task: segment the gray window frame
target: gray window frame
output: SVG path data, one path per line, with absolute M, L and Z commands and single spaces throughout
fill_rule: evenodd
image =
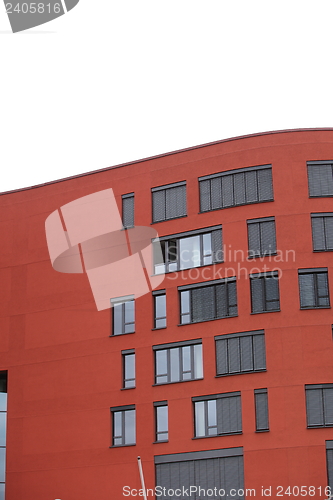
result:
M 330 308 L 330 296 L 328 276 L 328 268 L 306 268 L 304 269 L 298 269 L 299 292 L 300 306 L 300 310 L 315 309 L 325 309 Z M 313 301 L 312 305 L 303 305 L 302 302 L 304 303 L 304 296 L 302 290 L 302 281 L 301 276 L 313 276 L 313 280 L 312 295 Z M 327 291 L 327 295 L 319 296 L 318 275 L 325 275 L 326 279 Z M 328 299 L 328 304 L 324 305 L 319 305 L 320 299 Z
M 318 384 L 305 385 L 306 412 L 307 420 L 307 429 L 316 428 L 333 427 L 333 384 Z M 315 407 L 315 399 L 317 396 L 319 400 L 319 406 Z M 316 419 L 320 420 L 322 422 L 315 422 Z M 326 395 L 329 391 L 329 396 Z
M 112 448 L 117 447 L 132 446 L 136 445 L 136 410 L 135 405 L 127 405 L 123 406 L 110 407 L 112 425 Z M 126 433 L 127 435 L 126 427 L 126 423 L 125 416 L 126 412 L 131 412 L 129 411 L 134 411 L 134 423 L 135 443 L 126 443 Z M 120 435 L 115 435 L 115 413 L 121 413 L 121 423 L 122 421 L 121 427 L 122 427 Z M 121 439 L 123 443 L 119 444 L 115 444 L 115 439 Z
M 186 181 L 178 182 L 166 185 L 155 187 L 151 189 L 152 195 L 152 224 L 184 217 L 187 216 L 187 200 L 186 185 Z M 174 193 L 176 197 L 178 193 L 180 193 L 178 196 L 183 197 L 180 201 L 180 208 L 184 208 L 171 217 L 170 215 L 170 211 L 173 206 L 174 209 L 174 205 L 170 199 Z M 161 200 L 164 206 L 163 211 L 164 213 L 162 218 L 156 218 L 157 204 L 157 196 L 161 196 L 165 199 Z M 185 205 L 182 207 L 183 203 Z
M 111 336 L 115 336 L 124 335 L 135 333 L 135 299 L 131 295 L 126 297 L 122 297 L 111 299 L 111 303 L 114 307 L 111 307 L 112 313 L 112 329 Z M 116 329 L 115 324 L 115 313 L 114 306 L 118 306 L 121 305 L 121 332 L 115 332 Z M 126 304 L 131 303 L 133 302 L 134 314 L 134 321 L 126 321 Z M 127 326 L 133 325 L 133 331 L 125 331 Z
M 122 388 L 125 389 L 132 389 L 136 387 L 136 368 L 135 364 L 136 362 L 135 349 L 129 349 L 125 350 L 122 350 L 121 355 L 122 353 L 122 382 L 123 380 Z M 128 377 L 126 371 L 126 359 L 130 357 L 133 359 L 133 365 L 134 377 Z M 135 384 L 132 385 L 127 385 L 131 383 L 131 382 Z
M 333 163 L 332 159 L 327 161 L 307 161 L 308 180 L 309 198 L 327 197 L 333 197 Z
M 250 276 L 250 282 L 251 304 L 251 314 L 258 314 L 276 312 L 280 312 L 280 302 L 279 279 L 279 275 L 278 271 L 271 271 L 271 272 L 252 274 Z M 254 306 L 255 302 L 254 297 L 254 280 L 260 280 L 261 288 L 260 292 L 261 294 L 261 304 L 264 310 L 254 310 Z M 267 284 L 267 279 L 273 279 L 277 281 L 277 288 L 278 298 L 272 299 L 268 299 Z M 274 302 L 278 302 L 278 307 L 271 309 L 268 308 L 269 303 L 273 303 Z
M 327 473 L 328 485 L 331 489 L 331 495 L 333 492 L 333 440 L 326 440 L 326 455 Z
M 166 298 L 166 290 L 164 289 L 162 290 L 156 290 L 152 292 L 153 299 L 154 319 L 154 326 L 153 328 L 154 330 L 166 328 L 167 326 L 167 319 Z M 160 296 L 164 296 L 165 300 L 165 314 L 166 315 L 157 317 L 157 310 L 156 303 L 157 297 L 162 297 Z M 166 323 L 161 326 L 157 326 L 157 322 L 159 322 L 163 321 L 164 319 Z
M 274 201 L 272 173 L 272 164 L 254 166 L 231 170 L 201 177 L 198 178 L 199 183 L 200 209 L 200 213 L 250 204 Z M 214 198 L 214 193 L 221 202 L 211 203 Z M 251 180 L 253 184 L 250 189 L 250 177 L 254 175 L 255 179 Z M 229 203 L 224 203 L 226 199 L 227 194 L 230 198 Z M 270 177 L 264 180 L 264 175 Z M 223 187 L 223 182 L 226 183 L 226 188 Z M 265 183 L 270 182 L 269 188 Z M 266 174 L 259 172 L 266 171 Z M 268 189 L 269 193 L 264 193 Z
M 124 229 L 133 228 L 135 224 L 134 223 L 134 192 L 122 195 L 122 221 Z
M 239 391 L 202 396 L 192 397 L 194 416 L 194 438 L 199 439 L 203 438 L 237 434 L 242 434 L 242 419 L 241 396 L 241 392 Z M 204 403 L 204 435 L 197 435 L 196 420 L 197 411 L 196 408 L 199 403 Z M 209 425 L 208 406 L 210 401 L 216 401 L 215 425 Z M 236 406 L 232 409 L 237 412 L 236 419 L 234 414 L 231 415 L 232 411 L 226 405 L 230 406 L 230 402 L 231 398 Z M 235 430 L 226 429 L 228 422 L 229 426 L 237 424 Z M 209 429 L 216 428 L 216 434 L 209 434 Z M 229 419 L 229 422 L 223 419 Z
M 236 277 L 229 277 L 231 278 L 226 278 L 188 285 L 178 287 L 179 294 L 180 314 L 180 325 L 190 324 L 232 317 L 236 317 L 238 313 L 237 288 Z M 194 320 L 193 291 L 202 290 L 209 287 L 213 287 L 213 301 L 212 305 L 213 311 L 213 318 Z M 217 287 L 223 285 L 222 291 L 226 298 L 226 305 L 225 303 L 226 314 L 219 314 L 218 309 L 219 309 Z M 183 292 L 188 293 L 189 301 L 189 312 L 184 311 L 185 296 Z M 233 294 L 235 297 L 236 303 L 231 302 Z M 184 321 L 184 317 L 188 317 L 188 321 Z
M 154 371 L 155 375 L 154 380 L 155 381 L 154 385 L 162 385 L 174 383 L 190 382 L 190 381 L 203 379 L 203 364 L 202 343 L 202 339 L 194 339 L 196 340 L 184 341 L 174 343 L 155 345 L 153 346 L 154 356 Z M 171 361 L 171 349 L 178 349 L 178 356 L 179 376 L 179 380 L 173 380 Z M 156 352 L 166 351 L 167 363 L 167 371 L 163 373 L 157 374 L 158 362 Z M 201 365 L 202 377 L 195 377 L 195 372 L 200 368 L 195 365 L 195 357 L 194 348 L 197 344 L 201 346 Z M 190 347 L 190 370 L 183 370 L 183 353 L 182 349 L 186 347 Z M 168 381 L 159 382 L 157 378 L 166 377 Z M 184 378 L 186 373 L 190 373 L 190 378 Z
M 311 222 L 312 234 L 313 252 L 329 252 L 333 251 L 333 229 L 330 235 L 330 230 L 328 227 L 329 220 L 333 225 L 333 212 L 329 213 L 311 213 Z
M 269 422 L 268 399 L 268 388 L 263 388 L 261 389 L 255 389 L 254 392 L 255 405 L 256 425 L 256 432 L 269 432 Z
M 219 377 L 234 375 L 246 374 L 266 371 L 266 357 L 265 334 L 263 330 L 243 332 L 215 336 L 216 364 L 216 376 Z M 252 364 L 252 368 L 245 368 L 246 364 Z M 223 365 L 226 370 L 222 371 Z
M 248 240 L 248 258 L 253 258 L 269 256 L 276 255 L 277 253 L 276 234 L 275 217 L 265 217 L 267 218 L 253 219 L 247 220 Z M 270 244 L 267 239 L 267 232 L 265 233 L 268 227 L 274 229 L 270 229 L 273 240 Z M 253 247 L 254 243 L 256 248 Z
M 155 443 L 168 442 L 169 438 L 169 434 L 168 415 L 168 401 L 164 400 L 164 401 L 153 402 L 154 407 L 155 427 Z M 162 407 L 167 409 L 167 430 L 161 431 L 159 429 L 159 411 Z M 163 434 L 167 434 L 167 437 L 163 439 L 159 437 Z

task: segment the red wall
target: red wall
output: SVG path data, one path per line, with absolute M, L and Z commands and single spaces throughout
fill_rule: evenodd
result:
M 0 235 L 0 370 L 8 370 L 8 412 L 6 500 L 93 500 L 121 499 L 123 485 L 140 488 L 136 457 L 142 458 L 147 487 L 154 488 L 154 455 L 244 446 L 245 488 L 256 488 L 258 497 L 262 486 L 307 486 L 323 487 L 327 484 L 325 440 L 333 438 L 333 428 L 307 429 L 304 384 L 333 383 L 332 309 L 300 310 L 297 268 L 328 267 L 330 287 L 333 291 L 332 253 L 312 253 L 310 212 L 333 212 L 332 198 L 308 199 L 306 160 L 333 160 L 333 130 L 305 130 L 251 136 L 200 147 L 30 189 L 4 194 L 0 198 Z M 221 224 L 226 248 L 247 250 L 247 219 L 275 216 L 278 250 L 295 250 L 296 260 L 277 262 L 267 256 L 263 262 L 240 262 L 243 272 L 237 281 L 238 317 L 180 326 L 177 286 L 197 281 L 195 270 L 167 276 L 160 288 L 167 288 L 167 329 L 152 331 L 152 298 L 148 294 L 136 300 L 136 334 L 110 337 L 111 310 L 97 311 L 86 275 L 57 273 L 51 266 L 46 243 L 44 224 L 49 214 L 68 202 L 100 190 L 112 188 L 121 210 L 121 194 L 135 192 L 135 224 L 143 227 L 151 224 L 151 187 L 184 180 L 187 182 L 188 217 L 153 225 L 161 236 Z M 199 214 L 198 177 L 221 171 L 272 163 L 274 202 L 248 205 Z M 214 335 L 258 329 L 265 329 L 267 372 L 216 378 Z M 192 396 L 241 391 L 243 428 L 241 435 L 193 439 Z M 197 338 L 203 338 L 204 380 L 155 387 L 152 345 Z M 251 315 L 250 286 L 245 273 L 255 266 L 262 270 L 263 265 L 283 270 L 280 285 L 280 312 Z M 136 404 L 137 445 L 111 449 L 110 406 Z M 152 402 L 167 399 L 169 403 L 169 443 L 154 444 L 154 418 Z M 256 434 L 253 389 L 268 387 L 270 432 Z M 136 348 L 136 389 L 121 391 L 121 350 Z M 208 267 L 214 280 L 213 271 L 221 271 L 220 277 L 235 274 L 225 270 L 238 265 L 226 259 L 225 263 Z

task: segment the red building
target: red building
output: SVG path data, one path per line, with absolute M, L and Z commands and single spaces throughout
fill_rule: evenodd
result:
M 297 497 L 327 498 L 327 485 L 333 486 L 333 355 L 331 306 L 333 299 L 333 128 L 257 134 L 199 146 L 1 195 L 0 306 L 0 463 L 0 489 L 6 490 L 6 500 L 118 500 L 142 495 L 137 456 L 141 456 L 148 498 L 198 498 Z M 118 234 L 130 246 L 137 227 L 150 228 L 146 235 L 158 233 L 162 252 L 154 252 L 153 268 L 140 267 L 148 284 L 148 292 L 107 296 L 107 306 L 98 307 L 85 249 L 86 242 L 72 236 L 68 214 L 75 200 L 91 200 L 90 195 L 112 189 L 125 229 Z M 67 244 L 82 272 L 58 272 L 54 255 L 61 255 Z M 46 239 L 45 222 L 53 213 L 63 241 Z M 89 230 L 95 226 L 87 211 L 85 222 Z M 113 276 L 105 274 L 103 291 Z M 133 270 L 131 277 L 134 289 L 138 279 Z M 102 226 L 112 216 L 106 209 Z M 151 250 L 160 247 L 153 237 Z M 103 257 L 99 279 L 103 279 Z M 114 280 L 122 290 L 122 279 Z M 7 438 L 4 431 L 7 416 Z

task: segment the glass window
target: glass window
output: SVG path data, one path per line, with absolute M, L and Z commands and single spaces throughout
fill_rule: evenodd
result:
M 186 202 L 186 183 L 185 182 L 177 183 L 152 189 L 153 220 L 153 223 L 186 216 L 187 215 Z
M 155 438 L 156 442 L 168 441 L 168 406 L 167 401 L 163 402 L 158 402 L 154 403 L 155 411 L 156 438 Z
M 206 437 L 227 434 L 242 433 L 241 404 L 241 397 L 238 391 L 233 393 L 227 393 L 209 396 L 191 398 L 194 403 L 195 429 L 195 437 Z
M 299 278 L 300 304 L 301 309 L 319 308 L 326 307 L 330 307 L 329 291 L 328 286 L 328 275 L 327 268 L 320 268 L 316 269 L 298 269 Z
M 307 417 L 307 427 L 329 427 L 333 426 L 333 384 L 323 384 L 321 385 L 306 385 L 305 388 L 306 399 Z
M 155 380 L 156 384 L 178 382 L 198 379 L 203 377 L 202 347 L 202 343 L 196 343 L 194 344 L 177 346 L 173 347 L 163 348 L 163 346 L 155 346 Z
M 124 351 L 122 352 L 123 364 L 123 388 L 134 388 L 135 386 L 135 352 L 132 350 L 128 351 Z
M 112 299 L 111 301 L 113 308 L 113 335 L 118 335 L 130 333 L 135 333 L 135 304 L 134 300 L 116 301 L 116 299 Z
M 276 239 L 275 222 L 274 218 L 266 218 L 259 221 L 255 219 L 247 221 L 248 233 L 249 257 L 260 257 L 272 255 L 276 254 Z
M 111 408 L 112 417 L 113 423 L 113 440 L 112 442 L 113 446 L 121 446 L 128 445 L 136 443 L 135 418 L 135 408 L 131 406 L 132 407 L 121 407 Z
M 250 275 L 251 297 L 252 313 L 260 313 L 278 311 L 280 310 L 279 291 L 279 287 L 278 282 L 279 278 L 277 272 L 273 272 L 269 273 L 261 273 L 257 275 Z
M 154 302 L 154 328 L 158 329 L 159 328 L 165 328 L 167 323 L 166 322 L 166 295 L 165 290 L 162 291 L 158 290 L 160 291 L 153 292 Z
M 134 227 L 134 193 L 130 193 L 122 196 L 122 215 L 123 227 L 125 228 L 129 228 Z

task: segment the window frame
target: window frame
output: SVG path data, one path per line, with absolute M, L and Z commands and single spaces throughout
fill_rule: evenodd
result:
M 331 194 L 321 194 L 317 195 L 315 194 L 311 194 L 311 190 L 319 187 L 318 186 L 318 185 L 315 187 L 311 186 L 311 181 L 310 177 L 313 176 L 312 179 L 314 176 L 313 172 L 310 176 L 310 171 L 312 167 L 322 167 L 327 166 L 331 168 L 332 180 L 333 183 L 333 161 L 331 160 L 321 160 L 319 161 L 307 161 L 307 168 L 308 184 L 308 188 L 309 198 L 320 198 L 333 197 L 333 189 Z
M 164 290 L 156 290 L 152 292 L 153 300 L 153 310 L 154 314 L 153 321 L 153 330 L 163 329 L 167 327 L 167 315 L 166 294 L 166 289 L 162 289 Z M 157 297 L 162 297 L 160 296 L 164 296 L 165 300 L 165 306 L 164 304 L 165 310 L 165 314 L 166 315 L 157 317 L 157 307 L 156 305 Z M 164 320 L 165 320 L 165 324 L 162 326 L 157 326 L 157 322 Z
M 135 227 L 135 210 L 134 201 L 135 193 L 133 192 L 122 195 L 122 220 L 123 228 L 125 229 L 129 229 Z M 128 224 L 124 222 L 127 217 L 131 218 L 134 222 L 132 224 Z M 128 206 L 128 204 L 127 200 L 132 200 L 132 204 Z M 130 215 L 129 213 L 130 210 Z
M 178 383 L 188 382 L 196 380 L 201 380 L 204 378 L 203 371 L 203 358 L 202 339 L 196 339 L 194 340 L 184 341 L 166 344 L 155 345 L 152 347 L 154 352 L 154 386 Z M 171 353 L 171 349 L 178 349 L 178 354 L 179 380 L 172 380 Z M 166 372 L 162 373 L 157 373 L 158 364 L 157 353 L 162 351 L 166 351 Z M 190 346 L 190 368 L 187 370 L 183 370 L 183 348 L 186 348 Z M 195 346 L 201 346 L 201 366 L 196 366 Z M 167 380 L 162 382 L 158 382 L 159 377 L 167 378 Z M 184 378 L 186 373 L 190 373 L 191 378 Z M 198 371 L 203 375 L 199 377 L 195 376 Z
M 111 335 L 109 336 L 116 337 L 121 335 L 125 335 L 135 333 L 135 302 L 134 295 L 125 296 L 111 299 L 112 322 L 111 320 Z M 115 311 L 114 307 L 121 305 L 121 333 L 115 333 L 116 326 L 115 323 Z M 126 322 L 126 304 L 132 302 L 133 302 L 133 321 Z M 127 325 L 133 325 L 133 331 L 125 331 Z
M 152 224 L 163 222 L 170 220 L 173 220 L 178 218 L 187 217 L 187 190 L 186 179 L 185 181 L 181 181 L 165 185 L 154 187 L 150 189 L 152 194 L 151 198 L 152 202 Z M 167 191 L 180 187 L 185 187 L 184 191 L 185 205 L 185 213 L 180 214 L 173 217 L 168 217 L 167 210 Z M 154 193 L 159 192 L 164 190 L 164 218 L 155 221 L 155 206 L 154 199 L 156 200 L 156 197 L 154 198 Z
M 280 312 L 280 302 L 279 273 L 276 269 L 275 271 L 264 272 L 252 274 L 249 275 L 250 280 L 251 308 L 251 314 L 260 314 L 276 312 Z M 254 302 L 252 288 L 252 284 L 253 280 L 261 280 L 262 285 L 261 286 L 262 305 L 265 307 L 262 311 L 254 311 Z M 268 278 L 276 279 L 277 285 L 278 299 L 272 300 L 267 298 L 267 288 L 266 279 Z M 278 302 L 279 302 L 278 308 L 274 309 L 268 309 L 267 304 L 271 302 Z
M 332 382 L 327 384 L 305 384 L 305 393 L 306 413 L 307 427 L 308 429 L 319 428 L 326 428 L 333 427 L 333 417 L 331 423 L 326 423 L 326 420 L 329 420 L 327 413 L 329 411 L 333 412 L 333 402 L 330 409 L 326 411 L 326 408 L 324 392 L 326 391 L 330 391 L 332 395 L 333 400 L 333 386 Z M 323 424 L 310 424 L 310 417 L 314 416 L 310 414 L 311 408 L 309 408 L 311 403 L 308 397 L 309 391 L 317 391 L 320 395 L 321 402 L 321 406 L 318 410 L 320 413 L 319 417 L 321 417 Z
M 158 401 L 153 403 L 154 409 L 155 431 L 155 439 L 154 443 L 163 443 L 168 442 L 169 438 L 169 423 L 168 418 L 169 420 L 168 401 L 166 400 L 162 401 Z M 167 410 L 166 421 L 167 419 L 167 430 L 165 431 L 159 431 L 159 418 L 158 414 L 160 408 L 166 408 Z M 161 435 L 162 434 L 167 434 L 167 438 L 165 439 L 159 439 L 159 435 Z
M 333 212 L 329 212 L 327 213 L 311 213 L 310 215 L 311 219 L 312 241 L 313 248 L 313 252 L 332 252 L 333 250 L 333 245 L 332 248 L 327 248 L 329 247 L 328 242 L 327 219 L 331 218 L 333 223 Z M 315 239 L 316 241 L 315 233 L 314 220 L 316 220 L 317 219 L 323 219 L 323 233 L 321 236 L 324 241 L 325 247 L 326 248 L 315 249 Z M 332 240 L 333 238 L 333 233 L 332 235 Z
M 272 217 L 268 217 L 255 219 L 249 219 L 247 220 L 248 250 L 248 258 L 253 259 L 264 257 L 277 255 L 276 229 L 275 218 L 273 215 Z M 269 223 L 273 224 L 274 230 L 274 240 L 275 246 L 272 250 L 268 251 L 264 250 L 264 243 L 263 239 L 262 228 L 264 225 Z M 255 224 L 259 226 L 259 254 L 250 248 L 250 232 Z
M 122 389 L 134 389 L 136 386 L 136 362 L 135 349 L 126 349 L 128 350 L 123 350 L 121 351 L 122 357 Z M 127 377 L 126 374 L 126 358 L 132 356 L 133 356 L 134 364 L 133 368 L 132 368 L 134 372 L 134 377 Z M 134 381 L 134 385 L 126 385 L 127 382 L 132 382 L 130 381 Z
M 331 308 L 330 301 L 330 295 L 328 275 L 328 268 L 303 268 L 298 270 L 299 297 L 300 303 L 300 310 L 323 309 L 327 309 Z M 302 296 L 301 283 L 300 276 L 304 276 L 307 275 L 313 275 L 313 286 L 312 290 L 314 302 L 314 305 L 306 306 L 302 305 Z M 327 295 L 319 296 L 318 293 L 318 275 L 323 273 L 326 277 L 327 291 Z M 328 305 L 318 305 L 319 299 L 325 299 L 328 298 Z
M 111 415 L 112 445 L 109 447 L 111 448 L 128 446 L 132 446 L 136 445 L 136 409 L 135 405 L 126 405 L 124 406 L 118 406 L 110 408 Z M 126 435 L 129 433 L 126 430 L 126 412 L 131 412 L 129 411 L 134 411 L 134 432 L 135 442 L 131 443 L 126 443 Z M 121 413 L 121 435 L 115 435 L 115 413 Z M 115 444 L 115 439 L 119 439 L 123 440 L 121 444 Z
M 270 428 L 269 427 L 269 419 L 268 396 L 268 388 L 263 388 L 261 389 L 255 389 L 254 392 L 255 410 L 256 432 L 269 432 Z M 261 425 L 261 420 L 265 421 L 266 425 Z

